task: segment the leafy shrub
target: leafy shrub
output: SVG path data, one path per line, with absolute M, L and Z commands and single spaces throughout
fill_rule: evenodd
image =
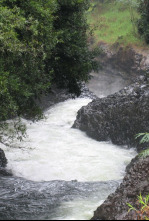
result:
M 137 135 L 136 134 L 136 139 L 142 137 L 140 141 L 140 144 L 149 143 L 149 133 L 141 133 Z M 139 156 L 144 158 L 148 156 L 149 156 L 149 149 L 147 149 L 143 151 L 139 154 Z
M 48 72 L 46 68 L 45 60 L 51 56 L 51 50 L 56 46 L 58 35 L 54 30 L 53 23 L 54 18 L 52 14 L 56 12 L 57 8 L 55 1 L 44 1 L 44 3 L 38 0 L 36 1 L 2 0 L 0 4 L 0 24 L 1 28 L 0 35 L 0 59 L 1 57 L 0 65 L 1 87 L 4 87 L 3 93 L 0 98 L 0 106 L 2 106 L 1 111 L 0 120 L 5 120 L 7 119 L 23 113 L 33 113 L 36 107 L 34 100 L 38 97 L 50 87 L 50 77 L 53 70 L 50 66 Z
M 59 0 L 24 0 L 1 0 L 0 3 L 0 127 L 3 128 L 3 121 L 19 116 L 33 117 L 37 116 L 41 116 L 41 110 L 36 106 L 36 101 L 43 93 L 47 93 L 51 89 L 51 85 L 56 83 L 60 87 L 66 88 L 72 93 L 79 95 L 80 91 L 80 85 L 82 81 L 87 81 L 90 73 L 95 64 L 94 59 L 94 53 L 89 50 L 87 39 L 87 30 L 88 28 L 85 16 L 85 12 L 89 6 L 89 0 L 67 0 L 63 1 Z

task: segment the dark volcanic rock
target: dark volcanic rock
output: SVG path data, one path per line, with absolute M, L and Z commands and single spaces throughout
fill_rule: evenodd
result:
M 125 88 L 119 92 L 102 99 L 96 99 L 90 103 L 86 107 L 82 107 L 78 114 L 77 118 L 73 126 L 75 128 L 81 129 L 81 130 L 86 132 L 89 136 L 99 141 L 106 141 L 111 140 L 114 144 L 121 145 L 136 146 L 138 142 L 133 138 L 137 133 L 149 131 L 149 86 L 146 77 L 141 77 L 137 82 L 128 87 Z
M 63 102 L 69 99 L 76 98 L 76 96 L 75 94 L 71 94 L 65 89 L 61 89 L 54 85 L 53 87 L 52 85 L 51 91 L 46 95 L 42 95 L 39 100 L 36 100 L 36 103 L 42 110 L 43 111 L 47 110 L 48 108 L 60 102 Z M 87 97 L 92 99 L 96 99 L 98 97 L 93 93 L 86 87 L 85 83 L 82 83 L 81 88 L 81 93 L 79 97 L 82 98 Z
M 12 176 L 12 173 L 5 168 L 7 164 L 7 160 L 4 152 L 1 148 L 0 151 L 0 176 Z
M 56 103 L 62 102 L 70 98 L 71 98 L 71 94 L 70 94 L 66 91 L 68 90 L 62 89 L 57 88 L 54 84 L 54 86 L 52 86 L 51 90 L 48 94 L 44 95 L 41 96 L 39 100 L 36 100 L 36 104 L 43 110 L 41 111 L 44 111 L 53 105 L 58 104 Z
M 3 167 L 3 168 L 6 167 L 7 163 L 7 160 L 5 156 L 4 151 L 0 149 L 0 168 Z
M 124 75 L 127 76 L 131 76 L 131 78 L 136 78 L 136 76 L 139 76 L 144 73 L 144 71 L 148 70 L 149 68 L 149 55 L 148 50 L 146 51 L 144 50 L 142 51 L 138 49 L 127 46 L 128 47 L 123 46 L 118 43 L 112 44 L 114 45 L 109 45 L 102 42 L 98 46 L 102 49 L 99 58 L 101 64 L 105 67 L 108 65 L 109 65 L 113 68 L 123 72 Z
M 97 209 L 92 220 L 134 220 L 138 219 L 134 211 L 132 211 L 128 213 L 129 208 L 127 204 L 128 203 L 129 203 L 137 209 L 139 209 L 138 200 L 137 196 L 141 193 L 143 197 L 147 197 L 145 196 L 148 195 L 149 191 L 149 157 L 145 158 L 147 159 L 140 159 L 136 158 L 136 159 L 132 161 L 131 165 L 127 168 L 127 173 L 123 181 L 123 182 L 114 194 L 110 195 L 106 201 Z
M 0 166 L 0 176 L 6 176 L 4 177 L 11 176 L 12 176 L 12 175 L 11 171 L 6 170 L 8 169 L 2 168 Z

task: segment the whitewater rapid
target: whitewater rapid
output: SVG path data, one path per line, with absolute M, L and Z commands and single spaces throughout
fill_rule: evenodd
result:
M 76 118 L 77 112 L 81 107 L 88 104 L 91 100 L 87 98 L 79 98 L 75 99 L 70 99 L 64 102 L 54 105 L 45 112 L 45 118 L 37 122 L 21 119 L 27 125 L 27 138 L 22 142 L 15 142 L 11 144 L 14 148 L 5 146 L 1 144 L 0 146 L 5 152 L 8 162 L 8 167 L 12 172 L 15 177 L 0 178 L 0 220 L 63 220 L 89 220 L 98 206 L 102 204 L 109 194 L 113 193 L 119 185 L 119 181 L 124 177 L 126 166 L 136 154 L 135 150 L 119 147 L 108 142 L 99 142 L 90 138 L 84 133 L 76 129 L 73 129 L 72 126 Z
M 78 130 L 71 128 L 76 118 L 77 112 L 81 107 L 88 104 L 91 100 L 86 98 L 79 98 L 77 99 L 70 99 L 54 106 L 45 112 L 45 119 L 35 122 L 23 120 L 27 127 L 27 132 L 28 136 L 23 143 L 15 144 L 16 148 L 3 147 L 8 160 L 8 169 L 11 169 L 14 175 L 25 178 L 29 180 L 38 181 L 65 180 L 66 181 L 77 180 L 82 182 L 93 181 L 98 181 L 119 180 L 123 178 L 126 166 L 135 154 L 135 150 L 129 149 L 121 148 L 110 143 L 104 142 L 98 142 L 90 138 L 84 133 Z M 17 147 L 17 145 L 23 147 L 23 149 Z

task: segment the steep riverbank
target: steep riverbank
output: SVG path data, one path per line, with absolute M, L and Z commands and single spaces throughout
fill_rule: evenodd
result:
M 149 131 L 149 83 L 148 85 L 149 58 L 146 52 L 141 53 L 131 48 L 124 49 L 123 47 L 118 47 L 118 50 L 110 50 L 108 45 L 102 44 L 103 54 L 101 54 L 100 59 L 104 69 L 107 70 L 116 68 L 123 77 L 131 80 L 133 83 L 116 93 L 105 98 L 99 99 L 99 98 L 93 101 L 87 106 L 82 108 L 78 113 L 78 115 L 73 127 L 78 128 L 86 132 L 91 137 L 99 141 L 104 140 L 111 140 L 114 144 L 125 145 L 131 147 L 137 147 L 138 151 L 140 151 L 140 146 L 138 146 L 138 142 L 134 138 L 135 134 Z M 126 175 L 121 185 L 114 194 L 110 195 L 106 201 L 97 209 L 92 220 L 127 220 L 136 219 L 136 214 L 132 212 L 128 214 L 129 207 L 126 205 L 129 203 L 138 209 L 137 199 L 138 200 L 137 196 L 141 193 L 144 198 L 149 192 L 149 182 L 148 178 L 149 174 L 149 156 L 145 160 L 136 158 L 132 162 L 126 169 Z
M 101 42 L 99 46 L 102 49 L 99 58 L 98 58 L 102 65 L 102 69 L 95 77 L 99 76 L 98 79 L 103 80 L 106 72 L 106 79 L 108 83 L 108 75 L 112 82 L 113 73 L 119 74 L 125 82 L 122 84 L 115 79 L 115 83 L 112 84 L 113 88 L 109 90 L 110 83 L 101 85 L 104 82 L 97 83 L 99 92 L 102 88 L 102 90 L 106 91 L 109 96 L 102 99 L 98 98 L 89 103 L 87 107 L 83 107 L 78 113 L 78 115 L 73 127 L 80 129 L 85 132 L 91 137 L 99 141 L 104 141 L 111 140 L 114 144 L 121 145 L 126 145 L 132 147 L 137 147 L 138 142 L 133 138 L 136 134 L 144 131 L 148 131 L 149 127 L 149 117 L 148 113 L 149 107 L 149 87 L 148 83 L 149 79 L 148 75 L 149 69 L 149 57 L 147 49 L 143 51 L 130 47 L 126 47 L 116 44 L 110 46 Z M 90 86 L 92 91 L 97 92 L 93 88 L 95 81 L 94 84 Z M 122 85 L 127 86 L 123 89 Z M 114 92 L 109 94 L 109 91 Z
M 131 46 L 124 46 L 118 43 L 118 42 L 112 45 L 109 45 L 105 43 L 101 42 L 99 44 L 99 48 L 101 49 L 101 53 L 99 57 L 99 61 L 101 62 L 102 67 L 106 68 L 110 68 L 114 69 L 119 70 L 119 72 L 124 78 L 124 76 L 132 81 L 134 78 L 134 81 L 136 77 L 142 75 L 143 73 L 143 76 L 145 72 L 149 70 L 149 48 L 147 47 L 143 49 L 144 48 L 138 48 Z
M 138 197 L 141 192 L 142 196 L 142 197 L 146 197 L 148 195 L 149 191 L 149 179 L 148 181 L 149 173 L 149 157 L 146 157 L 146 159 L 141 159 L 135 158 L 127 168 L 126 171 L 127 172 L 122 184 L 120 186 L 116 191 L 114 194 L 110 195 L 107 199 L 96 211 L 92 220 L 137 220 L 137 215 L 134 211 L 128 212 L 129 210 L 127 203 L 131 204 L 134 207 L 140 211 L 140 207 L 138 203 Z
M 86 132 L 88 136 L 89 136 L 99 141 L 107 141 L 111 140 L 114 144 L 121 145 L 126 145 L 132 147 L 137 147 L 138 142 L 134 139 L 135 135 L 141 132 L 145 132 L 149 130 L 149 112 L 148 114 L 149 106 L 149 89 L 148 80 L 146 77 L 142 77 L 133 84 L 116 93 L 105 98 L 95 100 L 90 103 L 85 107 L 81 107 L 83 108 L 78 112 L 77 119 L 72 127 L 80 129 Z

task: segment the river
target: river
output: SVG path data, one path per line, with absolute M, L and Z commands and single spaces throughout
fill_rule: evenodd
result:
M 5 152 L 8 160 L 8 167 L 13 173 L 15 177 L 0 178 L 0 220 L 8 219 L 13 220 L 19 219 L 24 220 L 43 220 L 88 220 L 93 216 L 93 212 L 106 198 L 109 194 L 115 191 L 120 181 L 124 176 L 126 166 L 136 154 L 135 149 L 127 149 L 124 147 L 119 147 L 109 142 L 98 142 L 90 138 L 84 133 L 78 130 L 71 128 L 74 122 L 78 111 L 81 107 L 88 104 L 92 99 L 85 98 L 70 99 L 55 105 L 48 109 L 45 113 L 45 118 L 37 122 L 33 122 L 22 119 L 27 126 L 27 131 L 28 137 L 21 143 L 15 143 L 15 148 L 10 148 L 3 145 L 0 146 Z

